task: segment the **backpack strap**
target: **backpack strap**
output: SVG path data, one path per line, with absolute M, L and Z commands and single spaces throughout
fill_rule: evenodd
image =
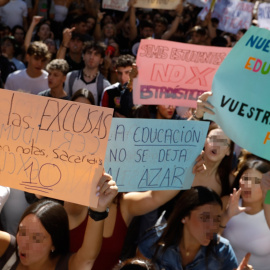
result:
M 104 88 L 103 84 L 104 80 L 104 77 L 100 72 L 97 79 L 97 86 L 98 102 L 98 107 L 100 104 L 102 95 Z
M 79 73 L 79 70 L 74 70 L 76 71 L 72 71 L 69 78 L 69 97 L 71 98 L 73 94 L 72 92 L 72 88 L 76 77 L 78 77 Z

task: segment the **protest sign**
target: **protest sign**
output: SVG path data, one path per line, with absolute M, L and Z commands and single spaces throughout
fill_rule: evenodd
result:
M 133 6 L 138 8 L 153 9 L 175 9 L 178 4 L 180 4 L 180 0 L 137 0 L 135 5 Z
M 110 9 L 126 12 L 128 9 L 128 0 L 103 0 L 102 3 L 102 8 L 105 9 Z
M 241 147 L 244 148 L 258 156 L 270 160 L 270 109 L 269 104 L 270 94 L 269 90 L 270 78 L 269 74 L 270 70 L 270 63 L 269 59 L 270 47 L 270 31 L 252 26 L 238 42 L 223 62 L 217 72 L 214 78 L 212 88 L 213 96 L 208 99 L 215 107 L 215 115 L 204 114 L 206 119 L 211 119 L 218 123 L 227 135 Z
M 257 15 L 258 21 L 258 25 L 261 29 L 262 28 L 270 29 L 270 3 L 260 3 L 258 7 Z
M 266 204 L 270 204 L 270 190 L 268 190 L 266 195 L 264 203 Z
M 218 29 L 227 32 L 235 34 L 237 33 L 239 29 L 247 29 L 250 27 L 252 19 L 252 13 L 254 5 L 253 3 L 246 2 L 238 0 L 227 0 L 225 1 L 221 0 L 217 0 L 215 4 L 214 9 L 211 16 L 212 18 L 216 18 L 219 20 Z M 200 19 L 204 20 L 208 12 L 209 12 L 212 1 L 213 0 L 209 0 L 198 16 Z
M 203 92 L 211 90 L 211 86 L 214 75 L 219 66 L 231 49 L 227 48 L 204 46 L 167 41 L 150 39 L 141 40 L 136 62 L 138 69 L 138 77 L 133 82 L 133 98 L 135 104 L 171 105 L 190 107 L 196 107 L 196 100 Z
M 6 186 L 38 194 L 84 205 L 97 206 L 96 185 L 103 171 L 104 160 L 112 115 L 112 109 L 78 103 L 57 99 L 0 89 L 1 98 L 0 103 L 0 185 Z
M 112 123 L 105 161 L 105 168 L 108 173 L 112 175 L 118 186 L 120 192 L 134 191 L 157 190 L 190 189 L 194 177 L 192 170 L 195 160 L 203 148 L 209 124 L 209 122 L 171 120 L 143 119 L 123 119 L 113 118 Z
M 208 0 L 187 0 L 187 2 L 199 7 L 204 7 L 206 5 L 207 1 Z

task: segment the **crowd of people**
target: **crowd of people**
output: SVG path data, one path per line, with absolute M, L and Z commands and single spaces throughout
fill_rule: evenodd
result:
M 65 201 L 61 201 L 6 187 L 0 185 L 0 269 L 23 270 L 71 269 L 118 270 L 139 269 L 156 270 L 207 269 L 242 270 L 246 269 L 267 270 L 270 264 L 270 205 L 264 202 L 270 187 L 270 161 L 259 157 L 236 145 L 215 122 L 211 122 L 202 153 L 198 157 L 193 168 L 194 180 L 190 190 L 170 190 L 118 193 L 117 185 L 110 175 L 103 173 L 97 186 L 98 208 L 91 208 Z M 196 108 L 177 107 L 170 105 L 142 105 L 133 103 L 133 80 L 140 71 L 136 64 L 136 56 L 141 39 L 152 38 L 199 45 L 231 47 L 242 37 L 247 29 L 240 29 L 236 35 L 218 30 L 219 21 L 208 13 L 204 21 L 197 19 L 201 8 L 181 1 L 175 10 L 155 10 L 134 8 L 136 0 L 129 0 L 127 13 L 101 8 L 98 0 L 0 0 L 1 72 L 0 87 L 5 89 L 92 105 L 114 108 L 113 117 L 127 118 L 166 119 L 202 121 L 205 112 L 213 114 L 213 106 L 207 101 L 212 92 L 206 92 L 199 97 Z

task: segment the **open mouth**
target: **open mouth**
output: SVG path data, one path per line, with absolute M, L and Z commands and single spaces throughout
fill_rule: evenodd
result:
M 247 191 L 243 191 L 242 189 L 242 195 L 246 197 L 250 197 L 251 195 L 251 191 L 245 190 Z
M 20 251 L 19 255 L 21 259 L 25 259 L 26 258 L 26 254 L 21 252 Z

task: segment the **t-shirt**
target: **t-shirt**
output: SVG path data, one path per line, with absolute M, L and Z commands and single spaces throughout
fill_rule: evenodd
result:
M 6 89 L 17 91 L 17 90 L 21 90 L 24 92 L 33 94 L 37 94 L 40 92 L 49 88 L 48 83 L 48 73 L 44 70 L 42 70 L 42 72 L 41 76 L 34 78 L 30 77 L 27 73 L 25 68 L 24 70 L 19 70 L 14 72 L 10 74 L 9 75 L 6 81 L 5 86 Z
M 264 210 L 261 210 L 260 212 L 254 215 L 250 215 L 244 212 L 243 212 L 236 216 L 232 217 L 228 223 L 227 222 L 226 228 L 223 233 L 223 236 L 227 238 L 230 242 L 234 250 L 239 264 L 244 257 L 249 251 L 251 254 L 251 258 L 250 256 L 249 263 L 257 270 L 270 270 L 270 230 L 267 224 L 264 214 Z M 240 203 L 241 206 L 241 200 Z
M 98 77 L 101 76 L 99 72 L 98 74 L 94 80 L 90 82 L 86 82 L 83 77 L 83 73 L 81 69 L 76 77 L 73 82 L 71 91 L 73 95 L 77 90 L 84 88 L 85 88 L 90 91 L 93 95 L 95 100 L 95 105 L 99 105 L 97 100 L 101 100 L 101 94 L 99 97 L 97 87 Z M 68 72 L 64 88 L 65 92 L 69 94 L 70 93 L 69 84 L 70 77 L 72 72 Z M 104 77 L 103 82 L 103 90 L 110 85 L 109 81 L 107 81 Z M 75 72 L 77 71 L 72 71 Z
M 49 14 L 55 14 L 54 8 L 55 10 L 55 5 L 53 0 L 43 0 L 39 0 L 37 15 L 42 16 L 43 16 L 43 19 L 47 19 L 47 15 L 49 6 L 50 6 Z M 33 9 L 34 8 L 32 4 L 32 0 L 25 0 L 29 9 Z M 49 2 L 49 1 L 50 1 L 50 5 Z
M 23 25 L 23 17 L 27 18 L 27 6 L 25 2 L 21 0 L 11 0 L 5 5 L 1 7 L 0 6 L 0 11 L 1 21 L 7 25 L 11 28 L 12 28 L 16 25 L 24 26 Z
M 42 91 L 37 94 L 41 96 L 52 97 L 51 93 L 51 89 L 47 89 L 47 90 Z M 66 96 L 60 98 L 60 99 L 69 100 L 70 100 L 70 98 L 67 94 Z

